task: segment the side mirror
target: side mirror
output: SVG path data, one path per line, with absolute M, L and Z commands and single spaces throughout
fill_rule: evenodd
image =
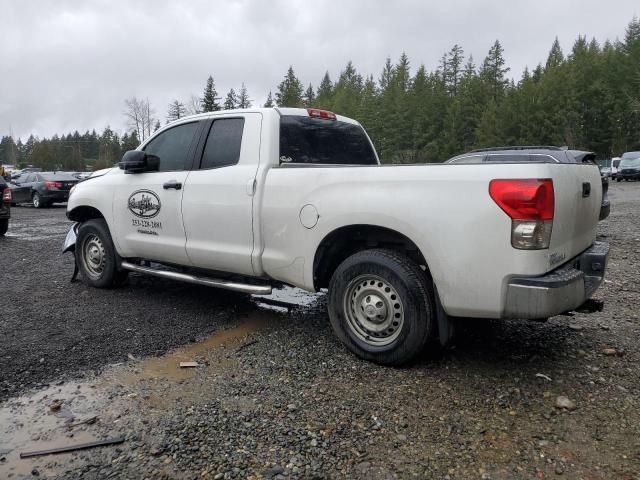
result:
M 145 153 L 145 152 L 137 150 L 131 150 L 124 153 L 121 163 L 119 162 L 119 168 L 125 171 L 125 173 L 140 173 L 144 172 L 157 171 L 159 167 L 159 157 Z

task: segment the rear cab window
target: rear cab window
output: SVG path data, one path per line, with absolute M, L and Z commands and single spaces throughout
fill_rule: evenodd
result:
M 280 121 L 280 164 L 335 165 L 378 165 L 378 161 L 372 145 L 364 130 L 360 125 L 336 120 L 324 119 L 293 115 L 283 115 Z

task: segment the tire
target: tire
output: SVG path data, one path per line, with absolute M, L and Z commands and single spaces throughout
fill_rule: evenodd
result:
M 4 236 L 7 233 L 9 224 L 9 219 L 0 219 L 0 236 Z
M 91 219 L 81 224 L 78 230 L 75 253 L 76 263 L 86 284 L 96 288 L 112 288 L 122 285 L 128 277 L 128 271 L 118 270 L 118 257 L 107 225 L 104 219 Z
M 46 203 L 42 200 L 39 194 L 40 193 L 35 192 L 32 196 L 32 201 L 34 208 L 42 208 L 46 207 Z
M 617 182 L 621 182 L 621 178 L 617 178 L 616 180 Z
M 414 359 L 434 336 L 436 321 L 435 301 L 432 282 L 426 273 L 413 261 L 401 253 L 384 249 L 372 249 L 359 252 L 349 257 L 338 266 L 330 281 L 328 304 L 330 320 L 335 334 L 349 350 L 361 358 L 383 365 L 399 366 Z

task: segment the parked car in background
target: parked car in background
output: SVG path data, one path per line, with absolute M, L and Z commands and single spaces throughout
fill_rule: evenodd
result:
M 611 167 L 601 167 L 600 170 L 602 176 L 607 177 L 611 177 L 611 171 L 612 173 Z
M 4 236 L 7 232 L 9 223 L 10 215 L 10 207 L 12 200 L 12 192 L 4 178 L 0 176 L 0 236 Z
M 499 163 L 509 164 L 520 163 L 550 163 L 596 165 L 594 152 L 565 149 L 553 146 L 509 146 L 507 147 L 494 147 L 474 150 L 454 157 L 444 162 L 450 164 L 476 164 Z M 607 176 L 602 174 L 601 169 L 602 201 L 600 213 L 600 220 L 607 218 L 610 212 L 610 202 L 608 198 L 609 181 Z
M 638 154 L 638 158 L 622 158 L 619 166 L 618 173 L 616 178 L 618 182 L 623 180 L 627 181 L 640 179 L 640 152 L 633 152 Z
M 69 196 L 69 192 L 73 186 L 77 184 L 79 180 L 70 174 L 58 172 L 33 172 L 29 173 L 24 173 L 18 178 L 13 180 L 12 190 L 13 204 L 32 202 L 35 208 L 40 208 L 48 206 L 53 203 L 66 202 Z
M 611 178 L 614 179 L 617 177 L 618 169 L 621 160 L 620 157 L 613 157 L 611 161 Z

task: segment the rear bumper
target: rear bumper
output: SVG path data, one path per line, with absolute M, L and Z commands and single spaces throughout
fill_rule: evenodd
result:
M 507 292 L 503 318 L 541 319 L 576 309 L 592 296 L 601 283 L 604 277 L 609 250 L 609 244 L 605 242 L 595 242 L 590 248 L 563 266 L 542 276 L 536 277 L 516 277 L 511 279 L 507 287 Z
M 69 191 L 53 191 L 49 190 L 51 191 L 46 192 L 41 195 L 42 200 L 49 202 L 66 202 L 69 197 Z
M 5 219 L 10 218 L 10 206 L 7 204 L 3 204 L 1 205 L 0 206 L 0 219 Z

